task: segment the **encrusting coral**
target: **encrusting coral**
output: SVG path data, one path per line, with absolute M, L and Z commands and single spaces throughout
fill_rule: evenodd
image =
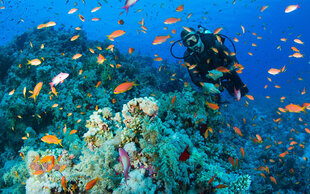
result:
M 26 182 L 27 192 L 46 192 L 47 190 L 55 192 L 68 191 L 75 191 L 80 192 L 85 190 L 87 184 L 98 177 L 98 181 L 89 192 L 94 193 L 126 193 L 161 192 L 165 193 L 194 190 L 199 191 L 214 190 L 216 185 L 227 185 L 222 190 L 228 191 L 232 189 L 240 191 L 249 189 L 250 178 L 233 172 L 225 173 L 229 165 L 221 160 L 209 157 L 204 150 L 206 146 L 203 142 L 200 146 L 194 145 L 203 140 L 198 131 L 190 137 L 184 129 L 179 131 L 167 127 L 157 115 L 161 105 L 152 97 L 145 97 L 133 99 L 123 106 L 121 117 L 119 113 L 114 113 L 112 109 L 107 107 L 93 112 L 86 124 L 88 131 L 83 135 L 85 144 L 78 160 L 74 162 L 77 158 L 65 151 L 54 150 L 48 151 L 28 151 L 26 159 L 30 177 Z M 123 168 L 118 159 L 118 150 L 121 146 L 126 151 L 130 159 L 131 170 L 126 184 L 124 180 Z M 44 163 L 40 162 L 44 156 L 52 156 L 54 162 L 50 161 Z M 190 154 L 185 161 L 181 156 L 186 148 Z M 213 182 L 208 185 L 208 182 L 214 174 L 217 174 Z M 62 176 L 66 181 L 66 185 L 61 184 Z M 38 170 L 43 170 L 42 174 L 37 174 Z M 219 156 L 224 153 L 215 153 Z M 53 167 L 48 168 L 53 162 Z

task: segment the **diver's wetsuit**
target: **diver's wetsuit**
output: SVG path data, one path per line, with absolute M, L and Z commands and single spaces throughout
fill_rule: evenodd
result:
M 226 88 L 231 96 L 234 96 L 234 87 L 237 91 L 239 88 L 242 96 L 248 93 L 248 89 L 241 80 L 239 76 L 236 72 L 233 67 L 234 63 L 238 63 L 237 57 L 233 56 L 228 56 L 223 52 L 226 51 L 230 54 L 229 49 L 225 45 L 220 43 L 216 38 L 215 34 L 201 34 L 200 37 L 204 45 L 204 50 L 201 54 L 197 53 L 193 53 L 190 57 L 189 55 L 192 51 L 189 49 L 185 50 L 184 56 L 188 56 L 184 60 L 191 65 L 197 64 L 196 68 L 188 69 L 189 73 L 194 84 L 202 88 L 200 82 L 204 82 L 216 84 L 217 83 L 221 84 L 225 88 Z M 234 69 L 227 73 L 223 73 L 223 77 L 222 77 L 215 81 L 211 78 L 207 78 L 208 71 L 215 69 L 221 66 L 225 67 L 228 69 Z M 218 53 L 211 49 L 212 47 L 217 49 Z M 222 39 L 223 44 L 225 39 Z M 224 90 L 220 88 L 221 92 Z

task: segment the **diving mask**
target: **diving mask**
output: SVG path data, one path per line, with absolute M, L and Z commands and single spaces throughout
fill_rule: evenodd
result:
M 195 52 L 200 52 L 200 49 L 202 45 L 200 38 L 201 37 L 197 34 L 195 33 L 191 33 L 186 36 L 184 41 L 183 42 L 184 45 L 190 49 Z

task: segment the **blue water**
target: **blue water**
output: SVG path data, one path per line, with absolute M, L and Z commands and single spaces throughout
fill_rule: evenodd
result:
M 232 0 L 220 1 L 213 0 L 179 1 L 159 1 L 141 0 L 131 7 L 128 13 L 122 8 L 126 2 L 121 0 L 94 1 L 88 0 L 84 3 L 80 0 L 71 0 L 66 4 L 65 0 L 40 1 L 36 0 L 5 0 L 0 5 L 6 7 L 0 10 L 0 45 L 4 48 L 25 32 L 32 32 L 40 24 L 53 21 L 58 25 L 53 28 L 57 31 L 69 30 L 73 33 L 75 27 L 81 27 L 86 33 L 88 41 L 107 41 L 107 36 L 116 30 L 123 30 L 127 33 L 111 42 L 128 61 L 133 60 L 139 61 L 141 57 L 155 58 L 155 54 L 159 55 L 168 65 L 172 69 L 170 73 L 182 74 L 180 78 L 183 78 L 190 82 L 188 74 L 180 64 L 178 59 L 173 58 L 170 53 L 171 41 L 179 40 L 182 26 L 197 28 L 199 24 L 213 31 L 217 28 L 223 27 L 221 33 L 231 38 L 237 37 L 240 42 L 234 42 L 237 50 L 237 57 L 239 61 L 245 68 L 240 76 L 249 89 L 249 94 L 255 97 L 253 104 L 242 117 L 249 116 L 254 110 L 260 110 L 262 114 L 275 119 L 283 116 L 284 120 L 278 131 L 274 131 L 267 135 L 272 139 L 279 133 L 295 128 L 306 135 L 301 137 L 293 136 L 306 146 L 305 150 L 309 150 L 309 134 L 304 132 L 305 124 L 309 123 L 309 113 L 296 113 L 300 115 L 277 115 L 276 109 L 291 103 L 300 105 L 310 101 L 309 95 L 310 91 L 310 36 L 309 17 L 310 1 L 290 0 L 256 1 L 236 0 L 234 5 Z M 19 86 L 19 96 L 26 85 L 16 85 L 12 82 L 6 82 L 6 75 L 1 82 L 2 109 L 10 99 L 7 93 Z M 109 102 L 114 98 L 111 93 L 114 87 L 126 80 L 133 81 L 133 77 L 144 73 L 124 72 L 121 77 L 114 78 L 119 82 L 104 86 L 109 93 Z M 4 154 L 16 161 L 20 160 L 18 153 L 19 148 L 11 148 L 6 145 L 5 138 L 1 138 Z M 309 167 L 309 161 L 294 167 L 295 171 L 306 179 L 307 184 L 298 186 L 305 188 L 297 191 L 309 192 L 310 175 L 303 175 L 301 166 Z M 230 117 L 240 106 L 244 107 L 246 97 L 239 104 L 226 95 L 227 99 L 232 103 L 223 116 Z M 274 127 L 272 122 L 262 124 L 262 131 L 250 131 L 246 138 L 254 137 L 256 132 L 263 136 Z M 123 104 L 136 96 L 132 94 L 124 95 L 117 99 L 120 106 L 112 105 L 117 111 L 121 110 Z M 151 44 L 156 36 L 169 34 L 173 37 L 163 44 L 155 45 Z M 37 132 L 38 138 L 49 131 L 58 132 L 52 128 L 64 123 L 64 122 L 44 125 L 49 130 Z M 144 68 L 159 67 L 162 62 L 146 61 L 138 66 Z M 53 77 L 62 71 L 72 71 L 67 67 L 63 69 L 58 66 L 56 71 L 51 70 L 50 78 L 45 83 L 45 88 Z M 279 183 L 275 187 L 269 180 L 268 184 L 272 185 L 272 191 L 279 191 L 283 193 L 295 190 L 285 188 Z M 280 69 L 285 65 L 287 71 L 274 76 L 267 73 L 270 68 Z M 22 62 L 18 57 L 19 50 L 14 50 L 15 54 L 5 56 L 13 60 L 15 66 Z M 300 8 L 290 13 L 284 13 L 285 7 L 293 4 L 299 4 Z M 35 84 L 41 81 L 33 77 L 33 81 L 27 76 L 28 90 L 33 90 Z M 181 18 L 180 22 L 168 25 L 164 24 L 164 20 L 171 17 Z M 296 47 L 304 57 L 301 58 L 288 57 L 293 53 L 291 46 Z M 16 73 L 19 78 L 18 82 L 23 83 L 20 75 L 12 68 L 4 74 L 10 74 L 11 78 Z M 158 76 L 156 85 L 164 91 L 170 91 L 165 85 L 160 83 Z M 143 33 L 139 23 L 143 18 L 148 33 Z M 4 160 L 1 164 L 2 175 L 9 170 Z M 11 125 L 3 125 L 1 134 L 8 134 L 3 131 L 11 131 Z M 9 192 L 10 183 L 0 183 L 5 192 Z M 175 51 L 178 55 L 183 55 L 185 49 L 176 46 Z M 139 91 L 140 96 L 152 94 L 151 89 Z M 28 121 L 22 123 L 26 126 L 34 128 L 38 125 Z M 71 75 L 63 84 L 75 84 Z M 176 13 L 175 8 L 184 3 L 184 10 Z M 5 120 L 12 116 L 1 110 L 1 115 Z M 26 145 L 39 150 L 40 145 L 32 143 Z M 97 12 L 91 13 L 92 9 L 99 6 L 98 1 L 102 6 Z M 73 8 L 78 8 L 77 12 L 68 15 L 68 11 Z M 128 50 L 131 46 L 135 50 L 133 55 L 128 55 Z M 297 38 L 302 40 L 305 44 L 297 44 L 293 40 Z M 29 118 L 33 114 L 44 114 L 37 110 L 28 114 Z M 82 23 L 77 14 L 83 15 L 86 21 Z M 260 12 L 261 7 L 265 5 L 269 6 L 264 12 Z M 22 141 L 18 140 L 20 149 L 25 146 Z M 232 51 L 232 45 L 226 40 L 226 44 Z M 283 103 L 279 101 L 282 96 L 287 98 Z M 303 153 L 298 156 L 310 156 L 310 153 Z M 95 17 L 100 18 L 100 21 L 90 21 Z M 120 19 L 124 21 L 124 25 L 117 24 Z M 190 19 L 185 18 L 189 13 L 193 13 Z M 95 85 L 99 79 L 94 79 L 91 84 Z M 245 27 L 245 34 L 242 33 L 241 25 Z M 282 153 L 283 149 L 278 148 L 277 153 Z M 242 118 L 233 118 L 242 123 Z M 176 34 L 171 33 L 172 28 L 176 30 Z M 280 38 L 287 38 L 286 42 L 281 41 Z M 306 94 L 300 94 L 305 87 Z M 25 135 L 20 132 L 18 139 Z M 6 51 L 2 49 L 1 54 L 5 55 Z M 302 122 L 297 121 L 299 117 L 303 118 Z M 258 47 L 253 47 L 251 43 L 255 43 Z M 15 117 L 20 113 L 14 111 Z M 249 56 L 248 52 L 252 52 L 253 56 Z M 275 84 L 282 88 L 274 88 Z M 91 101 L 92 105 L 99 101 Z M 288 142 L 291 136 L 286 136 Z M 257 39 L 258 35 L 263 39 Z M 271 82 L 266 78 L 272 78 Z M 268 95 L 271 99 L 265 99 Z M 247 164 L 251 164 L 250 158 Z M 269 86 L 264 89 L 265 84 Z M 92 113 L 88 111 L 87 116 Z M 253 184 L 256 184 L 253 177 Z M 180 92 L 183 88 L 178 88 Z M 79 134 L 81 138 L 83 133 Z

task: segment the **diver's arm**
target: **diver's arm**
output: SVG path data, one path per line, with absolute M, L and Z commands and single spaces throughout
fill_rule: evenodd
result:
M 200 74 L 198 70 L 197 71 L 197 67 L 190 69 L 189 68 L 188 66 L 188 71 L 190 75 L 192 82 L 199 87 L 201 87 L 203 86 L 199 83 L 206 82 L 206 79 L 203 79 Z

